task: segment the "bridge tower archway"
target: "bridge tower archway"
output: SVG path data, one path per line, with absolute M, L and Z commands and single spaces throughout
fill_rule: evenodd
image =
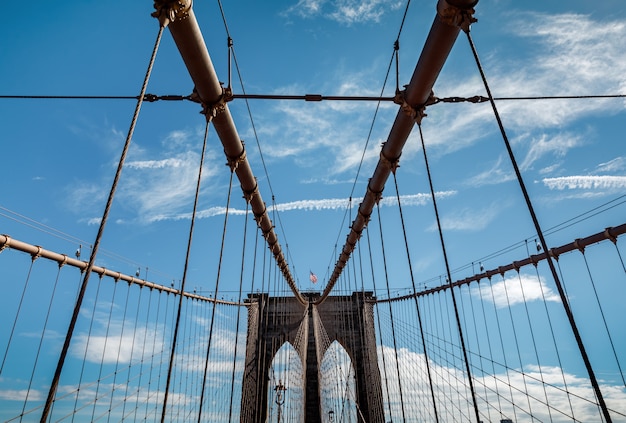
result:
M 284 343 L 289 342 L 297 352 L 303 362 L 304 386 L 303 414 L 305 423 L 322 423 L 322 409 L 320 397 L 319 363 L 333 341 L 337 341 L 345 350 L 354 365 L 356 404 L 366 422 L 384 422 L 381 379 L 378 364 L 373 309 L 374 299 L 371 292 L 356 292 L 349 296 L 329 296 L 319 306 L 314 303 L 320 297 L 319 293 L 303 294 L 309 302 L 306 306 L 293 297 L 271 297 L 267 294 L 249 294 L 246 303 L 248 311 L 248 323 L 241 409 L 241 422 L 266 421 L 268 413 L 269 372 L 273 357 Z

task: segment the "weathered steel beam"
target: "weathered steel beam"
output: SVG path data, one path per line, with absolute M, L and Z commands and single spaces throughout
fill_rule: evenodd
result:
M 397 102 L 401 105 L 387 139 L 382 147 L 379 161 L 368 184 L 367 190 L 359 207 L 357 216 L 353 222 L 342 251 L 322 295 L 317 303 L 323 302 L 330 293 L 348 261 L 360 237 L 370 218 L 374 207 L 380 199 L 386 182 L 391 173 L 396 168 L 404 146 L 417 120 L 421 118 L 421 112 L 431 97 L 434 84 L 454 44 L 462 26 L 471 24 L 473 8 L 479 0 L 438 0 L 437 11 L 428 36 L 409 83 L 404 92 L 399 94 Z
M 296 297 L 303 305 L 307 303 L 298 290 L 278 240 L 257 185 L 256 179 L 247 160 L 244 145 L 239 136 L 226 102 L 230 94 L 222 86 L 217 76 L 191 5 L 191 0 L 155 0 L 155 11 L 153 16 L 157 17 L 162 25 L 167 25 L 192 79 L 195 85 L 195 94 L 203 106 L 207 119 L 211 119 L 214 127 L 222 143 L 229 164 L 236 174 L 245 197 L 249 202 L 258 225 L 286 281 Z

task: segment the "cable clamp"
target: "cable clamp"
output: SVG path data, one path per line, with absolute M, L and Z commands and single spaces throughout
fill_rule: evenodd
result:
M 611 227 L 607 227 L 606 229 L 605 227 L 604 233 L 605 237 L 611 241 L 612 241 L 615 245 L 617 241 L 617 237 L 616 236 L 612 234 L 611 230 L 614 229 Z
M 358 215 L 362 216 L 362 217 L 364 221 L 364 227 L 367 226 L 371 218 L 371 213 L 366 215 L 366 214 L 362 212 L 362 211 L 359 206 L 358 212 L 357 210 Z
M 374 197 L 374 200 L 377 205 L 382 198 L 382 191 L 375 191 L 371 189 L 369 181 L 367 187 L 367 192 L 371 193 Z M 371 178 L 370 181 L 371 183 Z
M 575 248 L 579 250 L 580 252 L 584 254 L 584 252 L 585 246 L 580 244 L 581 239 L 579 238 L 577 239 L 575 239 L 574 244 Z
M 222 87 L 222 93 L 216 102 L 210 104 L 204 103 L 200 100 L 202 106 L 202 110 L 200 113 L 206 116 L 207 120 L 211 120 L 221 113 L 226 109 L 226 104 L 232 100 L 233 96 L 232 89 L 229 87 L 226 88 Z M 199 99 L 199 97 L 194 87 L 194 93 L 190 98 L 193 102 L 194 97 Z
M 241 141 L 242 145 L 242 149 L 241 153 L 237 156 L 230 156 L 226 154 L 227 161 L 226 165 L 230 167 L 232 173 L 236 170 L 240 163 L 244 162 L 246 159 L 246 153 L 245 146 L 243 141 Z
M 267 208 L 264 205 L 264 209 L 259 213 L 254 213 L 254 218 L 258 225 L 260 225 L 260 221 L 262 218 L 266 213 Z
M 432 91 L 424 104 L 418 106 L 414 106 L 410 104 L 406 101 L 406 89 L 397 93 L 394 98 L 394 103 L 399 104 L 401 109 L 404 114 L 410 117 L 418 124 L 421 124 L 422 119 L 428 115 L 425 113 L 426 107 L 437 103 L 441 100 L 436 97 Z
M 442 22 L 448 25 L 461 28 L 465 32 L 469 32 L 471 24 L 477 22 L 477 19 L 473 16 L 475 12 L 474 7 L 479 1 L 475 0 L 472 4 L 460 6 L 455 5 L 456 1 L 454 0 L 440 0 L 437 5 L 437 12 L 438 16 Z
M 0 245 L 0 253 L 6 248 L 10 248 L 11 237 L 7 235 L 2 235 L 6 238 L 5 242 Z
M 155 10 L 151 15 L 159 20 L 161 26 L 166 27 L 168 24 L 177 20 L 183 20 L 188 18 L 192 5 L 192 0 L 154 0 L 154 6 Z
M 39 246 L 34 246 L 38 249 L 37 250 L 36 252 L 31 254 L 31 258 L 33 262 L 34 261 L 40 257 L 41 257 L 43 249 L 43 248 Z
M 400 156 L 394 159 L 390 159 L 385 156 L 383 152 L 384 150 L 384 146 L 386 142 L 382 144 L 383 149 L 382 147 L 380 154 L 380 163 L 384 165 L 392 172 L 395 174 L 396 170 L 399 166 L 399 164 Z
M 243 190 L 244 195 L 243 197 L 246 201 L 246 202 L 250 203 L 254 197 L 254 196 L 258 194 L 258 184 L 255 179 L 255 186 L 250 190 Z

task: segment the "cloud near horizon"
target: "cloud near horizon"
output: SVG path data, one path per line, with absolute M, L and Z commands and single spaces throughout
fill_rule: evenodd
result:
M 343 210 L 347 208 L 350 204 L 349 199 L 345 198 L 337 198 L 333 199 L 305 200 L 292 201 L 292 202 L 279 203 L 272 207 L 268 205 L 268 210 L 274 210 L 278 212 L 299 211 Z M 403 206 L 422 206 L 428 203 L 431 197 L 430 194 L 420 193 L 416 194 L 401 195 L 400 200 Z M 198 218 L 208 218 L 222 215 L 226 213 L 226 208 L 221 206 L 215 206 L 201 211 L 197 213 Z M 153 222 L 159 221 L 188 219 L 192 216 L 187 213 L 172 216 L 158 215 L 152 218 Z M 380 200 L 380 206 L 396 206 L 398 202 L 396 197 L 385 197 Z M 441 199 L 450 197 L 456 195 L 457 191 L 443 191 L 435 194 Z M 227 213 L 234 215 L 245 215 L 246 211 L 242 209 L 230 208 Z M 358 207 L 360 203 L 352 201 L 351 205 L 352 209 Z

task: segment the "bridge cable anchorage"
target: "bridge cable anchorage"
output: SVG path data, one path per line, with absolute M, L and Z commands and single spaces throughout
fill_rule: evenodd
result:
M 135 127 L 143 101 L 163 32 L 164 26 L 160 25 L 144 79 L 131 122 L 127 137 L 125 142 L 103 214 L 90 257 L 72 315 L 53 378 L 49 388 L 48 394 L 44 404 L 41 419 L 41 423 L 46 423 L 58 386 L 61 374 L 73 335 L 74 329 L 77 321 L 88 284 L 91 273 L 94 266 L 98 250 L 107 221 L 114 196 L 131 142 Z
M 464 30 L 482 80 L 487 93 L 508 154 L 529 213 L 540 241 L 542 247 L 544 251 L 548 251 L 549 249 L 529 195 L 507 135 L 498 111 L 475 46 L 468 26 Z M 552 259 L 548 254 L 547 261 L 556 286 L 578 347 L 582 357 L 601 410 L 606 422 L 611 423 L 612 419 L 603 396 L 581 336 L 561 282 Z

